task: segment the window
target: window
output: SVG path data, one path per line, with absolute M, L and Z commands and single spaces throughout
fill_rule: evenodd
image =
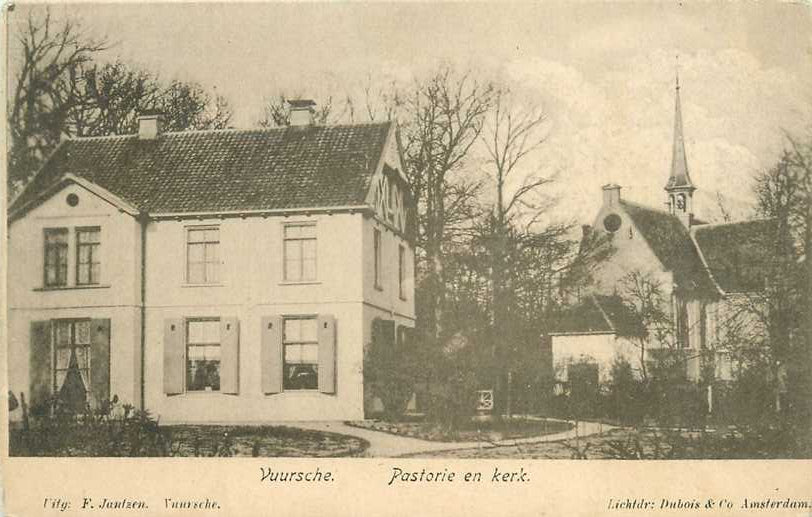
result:
M 186 391 L 220 391 L 220 319 L 195 319 L 187 321 L 186 326 L 187 359 L 186 378 Z
M 316 236 L 314 224 L 294 224 L 284 226 L 284 281 L 310 281 L 316 279 Z
M 398 276 L 399 296 L 401 299 L 405 299 L 405 291 L 404 287 L 406 270 L 406 257 L 405 248 L 403 245 L 399 245 L 398 254 Z
M 99 284 L 100 266 L 99 256 L 100 236 L 100 229 L 96 227 L 94 228 L 76 228 L 77 266 L 77 274 L 76 281 L 77 285 Z
M 58 228 L 54 229 L 45 229 L 44 285 L 46 286 L 63 286 L 67 285 L 68 256 L 68 230 L 65 228 Z
M 387 216 L 390 222 L 394 222 L 395 209 L 397 205 L 397 188 L 395 182 L 391 178 L 388 182 L 388 211 Z
M 63 388 L 81 392 L 81 389 L 75 390 L 79 385 L 87 393 L 90 389 L 90 367 L 91 359 L 90 336 L 90 320 L 56 320 L 54 327 L 54 358 L 53 383 L 54 393 L 59 393 Z
M 678 299 L 676 305 L 676 321 L 677 345 L 683 348 L 690 348 L 690 337 L 688 313 L 686 300 Z
M 374 229 L 373 234 L 374 260 L 374 284 L 375 288 L 380 290 L 382 289 L 381 280 L 381 233 L 379 229 Z
M 186 282 L 192 284 L 202 284 L 217 283 L 219 279 L 219 249 L 220 239 L 218 227 L 196 227 L 187 229 L 187 263 Z
M 283 339 L 284 357 L 283 390 L 318 390 L 318 361 L 319 349 L 317 331 L 317 321 L 315 317 L 298 317 L 284 319 Z

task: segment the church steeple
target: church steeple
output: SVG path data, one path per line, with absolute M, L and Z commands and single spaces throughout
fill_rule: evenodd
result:
M 669 178 L 665 188 L 668 198 L 668 205 L 670 213 L 679 217 L 686 226 L 690 226 L 693 213 L 692 204 L 693 193 L 696 189 L 691 180 L 688 169 L 684 140 L 681 110 L 679 77 L 677 71 L 675 93 L 675 115 L 673 141 L 671 169 Z

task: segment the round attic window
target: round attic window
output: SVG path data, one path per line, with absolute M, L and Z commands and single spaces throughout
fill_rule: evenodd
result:
M 77 206 L 79 202 L 79 198 L 77 194 L 73 193 L 69 193 L 66 198 L 66 201 L 69 206 L 73 207 Z
M 619 215 L 615 214 L 610 214 L 604 218 L 603 223 L 605 229 L 610 232 L 614 233 L 620 228 L 622 221 Z

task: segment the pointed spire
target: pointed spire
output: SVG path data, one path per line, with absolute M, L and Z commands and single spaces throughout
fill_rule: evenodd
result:
M 681 110 L 679 77 L 677 68 L 676 76 L 675 99 L 675 116 L 671 170 L 670 176 L 666 186 L 666 190 L 676 187 L 687 187 L 691 189 L 695 188 L 692 183 L 689 175 L 683 133 L 683 128 Z

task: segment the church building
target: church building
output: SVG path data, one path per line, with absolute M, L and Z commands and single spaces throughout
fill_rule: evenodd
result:
M 694 207 L 696 186 L 689 172 L 684 140 L 679 85 L 677 80 L 671 169 L 665 184 L 665 208 L 649 207 L 624 198 L 620 184 L 609 184 L 602 187 L 602 203 L 591 226 L 584 225 L 584 242 L 603 242 L 609 252 L 592 266 L 591 281 L 571 302 L 551 333 L 554 368 L 559 382 L 567 383 L 570 364 L 594 364 L 593 374 L 602 382 L 608 380 L 612 363 L 618 357 L 625 358 L 640 376 L 661 349 L 674 348 L 684 352 L 687 379 L 695 381 L 731 380 L 737 369 L 729 353 L 736 339 L 741 339 L 742 318 L 736 307 L 740 301 L 764 287 L 763 273 L 758 266 L 765 258 L 772 221 L 754 220 L 709 224 L 695 216 Z M 657 286 L 662 312 L 670 327 L 665 337 L 640 319 L 639 312 L 632 309 L 627 289 L 632 278 L 645 279 L 649 286 Z M 750 332 L 763 332 L 752 319 L 747 324 Z M 586 246 L 582 245 L 582 253 L 593 253 Z M 730 330 L 735 320 L 738 334 Z

